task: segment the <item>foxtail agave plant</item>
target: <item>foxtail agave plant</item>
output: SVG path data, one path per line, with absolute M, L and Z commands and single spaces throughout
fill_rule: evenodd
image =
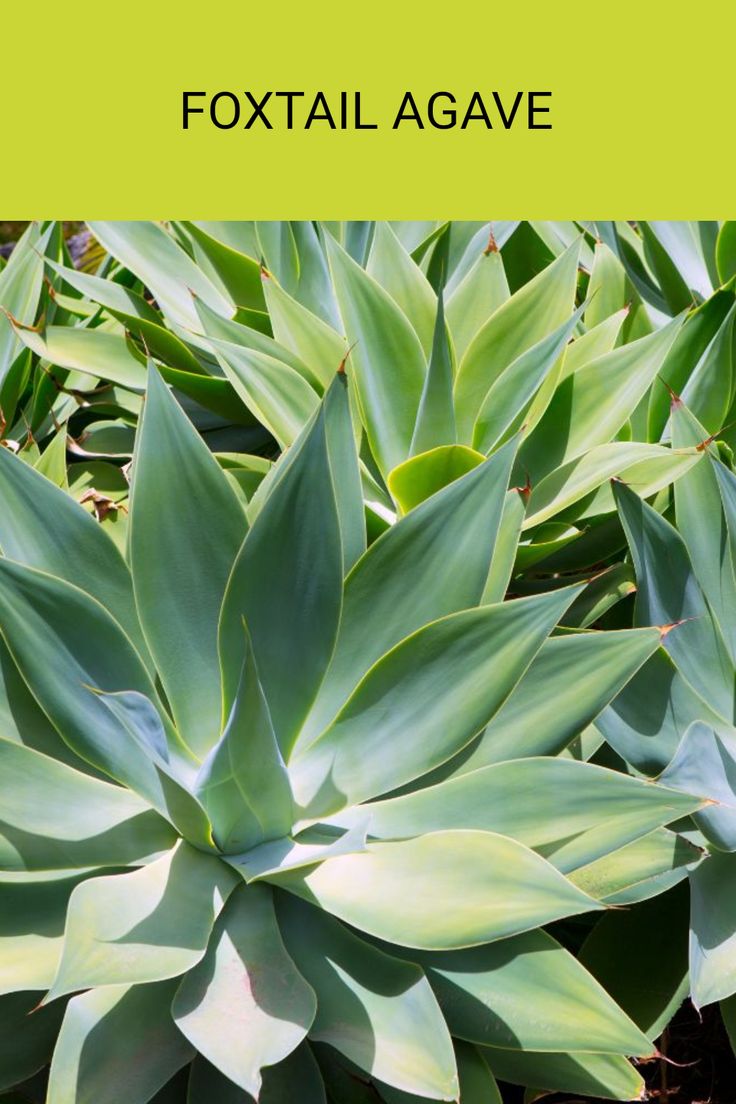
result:
M 127 556 L 68 494 L 9 452 L 0 449 L 0 630 L 3 639 L 0 771 L 0 1009 L 12 1047 L 0 1050 L 0 1085 L 11 1086 L 51 1061 L 47 1104 L 137 1104 L 186 1096 L 190 1104 L 249 1101 L 351 1104 L 363 1090 L 391 1104 L 433 1099 L 478 1104 L 498 1099 L 495 1079 L 629 1100 L 641 1095 L 642 1079 L 626 1057 L 652 1055 L 654 1033 L 639 1027 L 544 925 L 639 898 L 645 870 L 692 862 L 698 849 L 664 827 L 702 807 L 701 798 L 558 754 L 660 649 L 659 628 L 552 635 L 579 586 L 505 602 L 488 599 L 506 502 L 516 439 L 412 509 L 369 547 L 345 375 L 337 375 L 320 406 L 245 509 L 231 483 L 152 367 L 136 446 Z
M 23 440 L 28 422 L 42 437 L 72 416 L 76 423 L 74 489 L 81 488 L 93 463 L 95 484 L 114 505 L 103 523 L 125 529 L 117 462 L 131 455 L 149 351 L 167 382 L 187 398 L 192 416 L 245 488 L 257 482 L 276 451 L 290 446 L 313 415 L 337 366 L 344 360 L 352 383 L 353 420 L 361 433 L 361 479 L 376 530 L 436 489 L 483 460 L 524 429 L 513 481 L 531 486 L 516 574 L 563 550 L 580 573 L 618 549 L 605 526 L 615 511 L 607 480 L 620 475 L 655 493 L 690 466 L 693 456 L 663 445 L 659 412 L 667 393 L 659 378 L 681 389 L 692 374 L 708 382 L 718 365 L 701 364 L 701 339 L 717 330 L 734 292 L 725 289 L 709 299 L 696 326 L 682 322 L 689 301 L 671 318 L 645 305 L 618 254 L 642 247 L 639 234 L 623 223 L 595 243 L 605 224 L 539 223 L 452 224 L 174 223 L 90 223 L 108 253 L 106 270 L 90 276 L 48 258 L 45 272 L 68 311 L 62 323 L 15 327 L 14 336 L 42 366 L 69 378 L 47 413 L 38 401 L 25 409 L 15 431 Z M 81 393 L 88 405 L 80 415 L 74 401 Z
M 678 396 L 672 396 L 671 431 L 674 443 L 700 449 L 705 459 L 674 485 L 669 520 L 623 483 L 614 490 L 633 559 L 638 586 L 635 618 L 638 624 L 677 622 L 680 627 L 665 639 L 665 650 L 653 656 L 599 720 L 597 725 L 614 749 L 637 771 L 659 778 L 664 784 L 709 798 L 711 804 L 693 815 L 687 837 L 707 849 L 704 858 L 689 869 L 691 895 L 689 968 L 691 997 L 698 1008 L 736 995 L 736 688 L 736 558 L 736 478 L 730 464 L 730 450 L 719 445 Z

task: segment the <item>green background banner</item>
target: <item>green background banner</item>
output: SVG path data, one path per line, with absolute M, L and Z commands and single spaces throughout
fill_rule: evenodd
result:
M 674 5 L 657 0 L 591 5 L 529 1 L 505 6 L 465 2 L 442 6 L 380 0 L 361 8 L 327 0 L 314 4 L 180 4 L 130 0 L 122 9 L 81 0 L 73 5 L 12 3 L 3 6 L 0 117 L 3 132 L 2 213 L 5 218 L 63 217 L 356 218 L 393 218 L 580 217 L 722 218 L 736 215 L 733 182 L 733 5 L 703 2 L 684 16 Z M 409 118 L 393 127 L 406 92 L 411 92 L 424 126 Z M 205 109 L 183 128 L 183 92 L 206 92 L 188 103 Z M 263 105 L 270 128 L 254 113 L 246 92 Z M 308 129 L 304 127 L 318 91 L 325 95 Z M 354 92 L 361 92 L 361 129 L 356 129 Z M 217 92 L 233 93 L 216 101 L 214 126 L 208 108 Z M 452 94 L 435 99 L 433 127 L 427 101 L 437 92 Z M 491 127 L 486 126 L 475 92 L 480 93 Z M 533 100 L 530 130 L 529 93 L 552 93 Z M 475 118 L 460 126 L 469 106 Z M 336 128 L 323 116 L 326 103 Z M 291 99 L 276 92 L 304 92 Z

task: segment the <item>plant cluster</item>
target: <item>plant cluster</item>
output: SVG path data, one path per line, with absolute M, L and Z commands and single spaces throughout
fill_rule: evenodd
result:
M 0 273 L 0 1044 L 0 1100 L 74 1104 L 419 1104 L 423 1101 L 500 1104 L 508 1086 L 621 1100 L 646 1099 L 646 1070 L 661 1060 L 659 1038 L 686 997 L 699 1008 L 718 1002 L 736 1036 L 736 381 L 736 223 L 96 223 L 86 270 L 74 268 L 58 224 L 31 224 Z

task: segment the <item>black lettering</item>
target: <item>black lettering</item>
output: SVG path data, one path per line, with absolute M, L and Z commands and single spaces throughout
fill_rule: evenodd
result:
M 240 116 L 240 106 L 239 101 L 234 93 L 227 91 L 221 91 L 214 95 L 210 103 L 210 115 L 212 123 L 219 129 L 231 129 L 238 123 Z M 233 118 L 228 122 L 222 122 L 218 117 L 217 105 L 223 98 L 230 101 L 233 106 Z
M 355 130 L 366 129 L 378 129 L 378 124 L 374 123 L 363 123 L 361 119 L 361 93 L 357 90 L 354 95 L 355 99 Z
M 318 92 L 316 95 L 305 124 L 305 129 L 309 129 L 314 121 L 327 121 L 331 129 L 336 129 L 336 125 L 327 103 L 324 93 Z M 317 110 L 321 107 L 322 111 Z
M 475 91 L 470 100 L 461 124 L 461 129 L 466 129 L 469 121 L 483 121 L 487 129 L 492 129 L 492 124 L 487 112 L 484 102 L 479 91 Z
M 401 122 L 406 121 L 413 121 L 417 123 L 419 129 L 424 129 L 424 124 L 414 99 L 411 92 L 407 91 L 403 98 L 398 112 L 391 129 L 397 129 Z
M 493 96 L 501 118 L 503 125 L 506 130 L 510 129 L 513 123 L 517 111 L 523 95 L 521 91 L 517 92 L 509 117 L 505 113 L 503 104 L 501 99 L 495 90 Z
M 535 97 L 551 97 L 552 93 L 548 91 L 546 92 L 528 92 L 528 129 L 552 129 L 552 123 L 535 123 L 534 118 L 535 114 L 545 114 L 550 112 L 550 107 L 545 107 L 537 106 L 535 102 Z
M 278 91 L 274 94 L 278 97 L 286 98 L 287 102 L 287 129 L 289 130 L 293 129 L 293 102 L 295 98 L 302 97 L 304 96 L 304 92 L 298 91 Z
M 250 129 L 258 118 L 268 130 L 273 129 L 272 125 L 263 111 L 264 106 L 270 98 L 272 94 L 269 90 L 260 101 L 256 101 L 251 93 L 246 90 L 245 95 L 250 103 L 254 110 L 244 129 Z
M 204 92 L 184 91 L 183 95 L 182 110 L 183 108 L 182 127 L 185 131 L 189 129 L 188 115 L 195 113 L 204 113 L 204 109 L 200 107 L 193 107 L 189 105 L 189 97 L 205 97 L 206 93 Z
M 444 109 L 441 114 L 450 120 L 447 122 L 439 122 L 435 115 L 434 106 L 438 99 L 442 98 L 447 99 L 450 103 L 455 104 L 456 100 L 452 93 L 439 91 L 432 94 L 429 99 L 428 104 L 428 117 L 432 126 L 437 129 L 450 129 L 454 127 L 456 123 L 456 111 L 453 109 Z

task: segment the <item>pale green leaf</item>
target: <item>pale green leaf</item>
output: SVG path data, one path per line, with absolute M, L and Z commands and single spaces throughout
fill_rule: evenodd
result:
M 317 1013 L 310 1031 L 310 1039 L 329 1044 L 368 1073 L 397 1088 L 433 1099 L 455 1101 L 458 1089 L 455 1062 L 450 1037 L 439 1008 L 421 968 L 387 955 L 357 936 L 328 914 L 283 895 L 278 898 L 277 912 L 286 945 L 297 966 L 317 995 Z
M 204 958 L 185 977 L 176 993 L 172 1009 L 174 1021 L 187 1039 L 230 1080 L 259 1100 L 263 1068 L 282 1061 L 301 1043 L 312 1024 L 317 1008 L 314 992 L 301 976 L 284 948 L 273 908 L 270 890 L 257 886 L 247 888 L 243 886 L 231 896 L 217 922 Z
M 23 991 L 39 991 L 48 989 L 55 977 L 62 949 L 65 920 L 70 894 L 89 874 L 61 870 L 50 873 L 30 874 L 0 873 L 0 994 Z
M 571 883 L 550 864 L 516 841 L 489 832 L 452 830 L 401 841 L 372 843 L 365 852 L 326 860 L 313 869 L 273 877 L 279 884 L 362 930 L 399 945 L 431 950 L 453 949 L 485 943 L 523 932 L 560 918 L 586 912 L 601 906 Z M 453 901 L 453 908 L 438 907 L 438 902 Z
M 410 635 L 371 668 L 326 731 L 288 764 L 295 799 L 309 819 L 326 815 L 393 789 L 423 775 L 454 755 L 482 729 L 507 697 L 576 593 L 572 587 L 548 594 L 461 612 L 431 623 Z
M 414 261 L 399 240 L 388 222 L 376 221 L 372 242 L 366 265 L 366 272 L 388 293 L 411 324 L 420 341 L 426 357 L 429 357 L 432 346 L 437 302 L 433 289 L 421 269 Z
M 697 1009 L 717 1001 L 736 994 L 736 855 L 713 851 L 690 875 L 691 904 L 690 967 L 691 997 Z
M 622 346 L 580 368 L 560 384 L 542 419 L 520 451 L 520 461 L 530 470 L 533 480 L 537 481 L 556 467 L 570 462 L 596 446 L 603 446 L 612 440 L 633 412 L 654 381 L 684 319 L 678 318 L 651 334 Z
M 614 477 L 632 484 L 643 497 L 647 497 L 666 486 L 697 464 L 701 457 L 695 450 L 675 450 L 638 442 L 614 441 L 594 448 L 551 473 L 533 488 L 524 526 L 525 530 L 551 518 L 567 507 L 580 503 L 576 511 L 578 517 L 592 516 L 611 511 L 616 507 L 609 481 Z
M 387 530 L 357 562 L 346 581 L 341 621 L 332 662 L 300 737 L 299 747 L 306 745 L 326 727 L 371 665 L 404 637 L 430 621 L 477 604 L 481 598 L 501 517 L 515 445 L 512 441 L 489 460 L 437 493 Z
M 102 329 L 75 328 L 53 325 L 38 331 L 22 328 L 15 329 L 23 344 L 43 360 L 62 368 L 83 373 L 137 391 L 143 391 L 146 386 L 146 370 L 145 361 L 133 348 L 122 332 L 112 332 Z
M 16 245 L 7 264 L 0 272 L 0 388 L 23 347 L 17 329 L 13 324 L 9 315 L 23 325 L 29 326 L 34 323 L 43 287 L 43 245 L 38 223 L 32 222 Z
M 299 358 L 311 371 L 315 378 L 327 387 L 347 352 L 347 345 L 344 338 L 321 318 L 307 309 L 304 305 L 289 295 L 275 279 L 266 277 L 263 282 L 264 290 L 275 339 Z
M 296 438 L 318 405 L 319 397 L 316 389 L 285 361 L 262 352 L 210 337 L 209 341 L 226 375 L 248 409 L 252 411 L 272 434 L 282 448 L 289 447 Z
M 623 1056 L 592 1054 L 578 1052 L 551 1054 L 484 1048 L 481 1052 L 494 1074 L 502 1080 L 536 1089 L 582 1094 L 611 1100 L 638 1101 L 642 1099 L 645 1087 L 642 1077 Z
M 345 381 L 337 378 L 314 419 L 274 472 L 269 493 L 236 560 L 222 606 L 219 641 L 226 709 L 233 701 L 243 662 L 243 617 L 251 636 L 255 661 L 281 752 L 286 759 L 300 726 L 313 701 L 331 655 L 340 618 L 343 571 L 341 524 L 335 487 L 344 478 L 351 479 L 354 472 L 334 470 L 329 441 L 334 441 L 332 426 L 350 423 Z
M 101 603 L 123 628 L 144 658 L 148 656 L 135 607 L 131 578 L 123 558 L 97 522 L 68 494 L 5 449 L 0 449 L 0 496 L 4 505 L 0 515 L 0 547 L 4 556 L 80 586 Z
M 510 364 L 566 320 L 572 312 L 576 286 L 579 245 L 577 241 L 555 261 L 513 295 L 494 312 L 469 345 L 459 366 L 454 387 L 459 440 L 470 444 L 474 425 L 484 399 L 493 383 Z
M 133 872 L 93 878 L 81 884 L 72 893 L 67 914 L 61 961 L 47 1000 L 84 988 L 157 981 L 182 975 L 203 958 L 216 917 L 237 881 L 234 873 L 221 861 L 183 843 L 151 864 Z
M 174 240 L 161 225 L 154 222 L 131 221 L 107 222 L 92 221 L 87 224 L 100 243 L 127 268 L 135 274 L 151 292 L 163 311 L 177 324 L 192 327 L 196 326 L 197 318 L 192 292 L 205 301 L 211 309 L 230 318 L 233 312 L 233 306 L 210 281 L 203 271 Z
M 326 240 L 328 256 L 333 273 L 339 306 L 348 342 L 355 345 L 349 361 L 351 378 L 355 380 L 359 404 L 371 449 L 381 471 L 385 474 L 408 457 L 426 372 L 426 360 L 420 343 L 413 328 L 392 298 L 328 235 Z
M 456 773 L 466 773 L 488 764 L 535 755 L 557 755 L 574 736 L 586 727 L 628 682 L 656 649 L 659 642 L 659 632 L 638 630 L 619 630 L 606 632 L 578 633 L 555 637 L 545 642 L 518 685 L 473 747 L 471 753 L 456 765 Z M 575 671 L 575 680 L 570 678 L 570 671 Z
M 248 641 L 242 673 L 231 712 L 221 738 L 206 758 L 197 776 L 194 792 L 206 811 L 213 826 L 213 837 L 224 853 L 244 851 L 262 842 L 288 834 L 293 822 L 291 789 L 256 669 L 251 645 Z
M 150 985 L 110 985 L 75 997 L 68 1005 L 54 1053 L 50 1072 L 47 1104 L 145 1104 L 194 1054 L 193 1049 L 171 1020 L 169 1008 L 177 982 L 163 981 Z M 111 1076 L 110 1069 L 120 1070 L 119 1076 Z
M 689 409 L 680 400 L 672 403 L 671 420 L 673 443 L 675 448 L 704 447 L 715 462 L 699 463 L 674 483 L 674 496 L 678 530 L 687 547 L 694 573 L 717 621 L 732 660 L 736 660 L 736 624 L 733 619 L 736 608 L 736 582 L 719 484 L 716 447 L 708 440 L 708 433 Z
M 568 875 L 574 884 L 593 897 L 606 903 L 624 905 L 647 899 L 680 880 L 686 873 L 685 868 L 702 859 L 702 850 L 690 843 L 686 838 L 664 828 L 660 828 L 611 853 L 578 868 Z
M 221 711 L 217 646 L 218 618 L 228 576 L 247 529 L 246 517 L 222 470 L 156 372 L 151 369 L 143 417 L 136 446 L 130 529 L 131 564 L 136 600 L 143 629 L 182 737 L 199 758 L 208 752 L 218 738 Z
M 157 694 L 137 653 L 112 617 L 91 597 L 63 580 L 0 558 L 0 627 L 10 652 L 36 700 L 71 748 L 83 759 L 141 795 L 189 837 L 207 846 L 209 827 L 201 808 L 180 782 L 180 776 L 190 767 L 184 750 L 170 724 L 165 732 L 171 763 L 154 762 L 142 743 L 131 740 L 124 724 L 104 694 L 133 691 L 154 702 Z
M 392 470 L 387 479 L 387 485 L 401 512 L 405 514 L 436 492 L 475 468 L 485 460 L 484 455 L 466 446 L 450 444 L 436 447 L 413 456 Z
M 683 786 L 657 785 L 588 763 L 558 758 L 526 758 L 484 767 L 412 793 L 369 804 L 370 814 L 370 836 L 381 839 L 408 838 L 439 830 L 468 829 L 493 832 L 510 837 L 543 854 L 556 867 L 565 874 L 701 807 L 704 801 Z M 344 825 L 352 820 L 351 812 L 333 819 Z M 508 794 L 515 795 L 512 802 L 503 799 Z
M 550 381 L 554 387 L 553 373 L 561 357 L 584 308 L 582 307 L 558 327 L 515 359 L 495 378 L 483 400 L 473 430 L 473 446 L 482 452 L 488 453 L 516 427 L 543 383 Z M 527 451 L 524 444 L 522 452 Z
M 677 625 L 665 636 L 664 645 L 681 672 L 695 690 L 728 721 L 734 716 L 734 674 L 724 643 L 696 580 L 683 538 L 669 523 L 623 482 L 615 482 L 614 494 L 635 565 L 638 585 L 635 614 L 638 624 Z
M 93 778 L 22 745 L 0 739 L 0 864 L 4 870 L 21 869 L 69 869 L 107 865 L 125 865 L 138 863 L 172 847 L 176 838 L 170 826 L 130 791 Z
M 454 1036 L 479 1044 L 519 1051 L 551 1051 L 588 1050 L 601 1053 L 651 1054 L 651 1043 L 577 959 L 544 931 L 533 931 L 477 948 L 439 953 L 408 953 L 423 967 Z
M 493 314 L 510 296 L 501 254 L 498 250 L 484 250 L 478 256 L 463 278 L 456 285 L 447 298 L 446 309 L 447 322 L 451 333 L 457 359 L 461 362 L 467 349 L 481 328 Z
M 662 783 L 675 789 L 698 794 L 714 803 L 695 814 L 695 821 L 704 836 L 718 848 L 727 851 L 736 851 L 736 729 L 727 730 L 725 725 L 719 733 L 706 723 L 694 722 L 686 731 L 674 756 L 659 779 Z

